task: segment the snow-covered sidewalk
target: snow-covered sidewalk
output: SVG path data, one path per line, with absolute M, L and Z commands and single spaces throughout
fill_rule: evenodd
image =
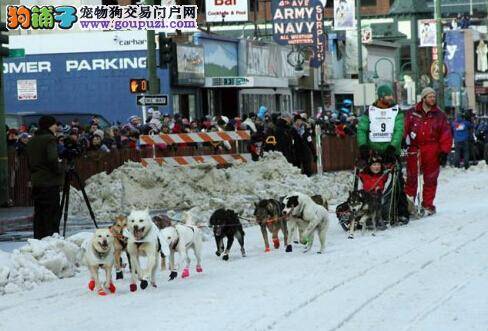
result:
M 197 274 L 192 270 L 190 279 L 168 282 L 168 271 L 158 273 L 158 288 L 130 294 L 128 279 L 116 282 L 117 294 L 100 298 L 87 290 L 88 271 L 71 278 L 44 283 L 28 292 L 0 296 L 0 330 L 83 330 L 97 328 L 112 330 L 337 330 L 488 330 L 488 297 L 486 289 L 488 226 L 488 167 L 481 165 L 468 171 L 452 169 L 442 172 L 437 201 L 438 215 L 413 222 L 406 226 L 379 233 L 376 237 L 359 235 L 353 240 L 348 240 L 333 216 L 325 255 L 303 254 L 299 248 L 288 254 L 282 249 L 265 254 L 260 233 L 256 227 L 246 229 L 247 258 L 240 258 L 237 246 L 233 248 L 230 261 L 225 262 L 216 257 L 213 241 L 205 242 L 203 264 L 204 274 Z

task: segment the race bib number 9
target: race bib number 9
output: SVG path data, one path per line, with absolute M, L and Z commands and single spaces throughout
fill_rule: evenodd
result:
M 369 110 L 370 129 L 369 138 L 371 142 L 391 142 L 394 130 L 396 117 L 399 111 L 398 105 L 392 108 L 386 109 L 381 109 L 370 105 Z

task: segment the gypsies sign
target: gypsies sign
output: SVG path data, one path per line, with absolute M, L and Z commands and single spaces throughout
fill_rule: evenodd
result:
M 310 59 L 310 67 L 319 67 L 325 58 L 326 42 L 323 23 L 324 13 L 323 3 L 318 0 L 272 0 L 273 30 L 273 38 L 275 42 L 281 45 L 292 45 L 311 46 L 313 54 Z

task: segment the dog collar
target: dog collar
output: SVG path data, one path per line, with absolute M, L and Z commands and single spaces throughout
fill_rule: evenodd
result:
M 95 256 L 100 260 L 102 260 L 109 254 L 110 250 L 105 253 L 98 252 L 92 245 L 92 250 Z

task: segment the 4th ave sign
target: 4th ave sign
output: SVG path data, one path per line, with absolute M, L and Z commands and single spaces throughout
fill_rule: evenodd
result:
M 168 97 L 169 96 L 165 95 L 160 94 L 162 95 L 142 95 L 136 96 L 137 104 L 139 106 L 167 106 L 168 102 Z

